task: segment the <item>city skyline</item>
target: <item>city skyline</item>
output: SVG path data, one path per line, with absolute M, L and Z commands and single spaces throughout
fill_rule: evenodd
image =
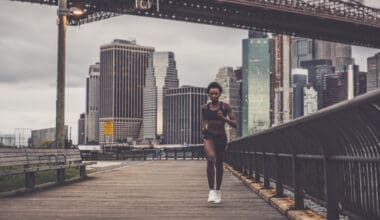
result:
M 172 51 L 176 53 L 178 74 L 182 85 L 196 85 L 205 86 L 213 79 L 219 68 L 226 65 L 231 66 L 241 66 L 241 40 L 247 36 L 247 31 L 243 30 L 154 19 L 131 16 L 122 16 L 104 21 L 88 24 L 79 27 L 68 27 L 67 40 L 68 45 L 67 58 L 66 124 L 73 128 L 72 137 L 76 144 L 76 126 L 79 114 L 83 112 L 85 105 L 85 79 L 89 65 L 99 61 L 99 46 L 118 38 L 127 39 L 133 36 L 140 45 L 149 45 L 160 51 Z M 1 134 L 13 133 L 14 128 L 21 127 L 36 129 L 54 127 L 55 123 L 56 42 L 57 44 L 56 8 L 34 4 L 10 2 L 5 1 L 0 3 L 2 30 L 0 30 L 0 43 L 4 52 L 0 54 L 0 104 L 2 125 L 0 129 Z M 366 58 L 375 54 L 378 50 L 354 47 L 353 52 L 356 63 L 360 65 L 361 71 L 366 69 Z M 21 13 L 30 18 L 31 23 L 26 23 L 22 17 L 9 16 L 16 13 Z M 149 21 L 149 30 L 145 29 Z M 154 34 L 154 39 L 148 36 Z M 23 61 L 21 66 L 19 61 Z M 171 27 L 167 27 L 169 23 Z

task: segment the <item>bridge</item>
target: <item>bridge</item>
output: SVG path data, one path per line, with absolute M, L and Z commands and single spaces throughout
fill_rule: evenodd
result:
M 82 9 L 85 13 L 80 17 L 68 17 L 68 23 L 72 25 L 78 25 L 101 20 L 120 15 L 125 14 L 158 18 L 213 25 L 223 26 L 242 29 L 263 31 L 311 38 L 369 47 L 380 48 L 380 9 L 371 8 L 357 3 L 340 0 L 67 0 L 68 6 Z M 57 5 L 59 0 L 12 0 L 51 5 Z
M 165 219 L 169 218 L 224 219 L 279 219 L 307 217 L 306 219 L 337 219 L 341 216 L 349 216 L 354 219 L 380 219 L 380 89 L 348 101 L 329 107 L 313 114 L 231 142 L 228 145 L 224 182 L 222 187 L 223 201 L 220 205 L 206 203 L 207 189 L 206 164 L 203 158 L 202 146 L 160 150 L 144 150 L 121 153 L 116 157 L 123 160 L 130 159 L 126 166 L 116 168 L 110 171 L 91 175 L 87 180 L 32 193 L 0 199 L 0 219 L 101 219 L 152 218 Z M 275 206 L 278 212 L 268 204 Z M 314 207 L 314 211 L 309 210 Z

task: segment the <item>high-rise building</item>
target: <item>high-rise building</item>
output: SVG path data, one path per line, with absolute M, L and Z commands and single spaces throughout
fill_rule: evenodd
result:
M 220 97 L 220 101 L 230 104 L 236 120 L 236 121 L 239 126 L 240 122 L 241 103 L 240 94 L 240 84 L 236 78 L 235 73 L 232 67 L 224 67 L 220 68 L 215 80 L 217 82 L 222 86 L 223 92 Z M 230 141 L 236 139 L 241 136 L 239 130 L 240 132 L 240 127 L 235 129 L 228 125 L 225 127 L 228 140 Z
M 291 68 L 294 69 L 299 68 L 301 67 L 301 63 L 302 61 L 313 60 L 313 40 L 311 39 L 305 38 L 295 37 L 291 39 Z
M 301 61 L 316 60 L 331 60 L 333 65 L 337 71 L 343 71 L 349 65 L 354 64 L 354 60 L 352 57 L 352 49 L 351 45 L 349 45 L 338 43 L 319 40 L 314 40 L 306 38 L 294 37 L 292 40 L 292 49 L 291 53 L 292 57 L 292 68 L 301 68 Z
M 1 134 L 0 137 L 0 146 L 9 147 L 14 147 L 15 145 L 15 135 L 13 134 Z
M 149 65 L 147 72 L 147 77 L 144 90 L 144 138 L 153 139 L 157 138 L 162 139 L 163 133 L 163 97 L 165 89 L 178 88 L 179 82 L 177 73 L 175 57 L 173 52 L 155 52 L 151 55 Z M 154 81 L 154 85 L 152 82 L 148 82 L 150 79 Z M 151 97 L 146 96 L 155 96 L 155 98 Z M 151 105 L 157 105 L 154 107 Z M 157 119 L 153 119 L 154 116 Z
M 88 76 L 86 80 L 86 106 L 85 125 L 84 142 L 87 144 L 94 144 L 99 143 L 99 119 L 100 97 L 100 62 L 90 66 Z
M 242 67 L 239 67 L 235 69 L 234 72 L 235 77 L 239 86 L 239 96 L 240 104 L 239 108 L 237 108 L 235 116 L 237 120 L 236 120 L 239 134 L 238 132 L 239 137 L 243 136 L 242 135 L 242 96 Z
M 149 55 L 148 67 L 146 71 L 145 84 L 143 92 L 143 139 L 152 141 L 157 139 L 157 93 L 156 78 L 154 75 L 153 58 L 153 54 Z
M 291 88 L 291 80 L 290 57 L 290 36 L 279 34 L 274 36 L 274 74 L 272 77 L 272 92 L 273 119 L 272 123 L 275 125 L 281 124 L 287 122 L 292 119 L 293 115 L 293 92 Z
M 380 53 L 378 53 L 372 57 L 369 57 L 367 60 L 367 91 L 371 91 L 379 88 L 380 86 Z
M 336 71 L 342 71 L 348 68 L 349 65 L 353 65 L 354 63 L 354 61 L 352 57 L 352 49 L 351 45 L 344 44 L 340 43 L 336 43 L 335 46 L 335 67 Z
M 135 41 L 119 40 L 114 40 L 112 43 L 101 46 L 100 51 L 100 132 L 99 139 L 100 144 L 126 142 L 131 139 L 137 139 L 142 135 L 143 109 L 143 92 L 146 70 L 148 66 L 148 60 L 149 56 L 155 48 L 137 45 Z M 113 129 L 107 129 L 106 136 L 103 129 L 111 125 Z
M 347 67 L 347 71 L 346 71 L 341 74 L 346 74 L 347 76 L 347 99 L 351 99 L 358 95 L 366 93 L 366 82 L 367 84 L 366 76 L 366 72 L 360 72 L 359 70 L 359 66 L 357 65 L 348 65 Z
M 349 65 L 347 68 L 347 99 L 353 99 L 355 95 L 356 97 L 355 91 L 359 91 L 359 66 L 357 65 Z
M 347 95 L 348 90 L 347 89 L 348 87 L 347 72 L 336 72 L 338 73 L 333 73 L 324 75 L 323 78 L 323 107 L 327 107 L 340 102 L 346 100 L 348 96 Z
M 304 115 L 304 88 L 308 83 L 308 73 L 306 69 L 292 69 L 292 76 L 293 96 L 293 113 L 295 119 Z
M 78 144 L 81 145 L 86 143 L 85 140 L 85 113 L 81 113 L 83 114 L 80 114 L 80 117 L 78 121 Z
M 27 147 L 29 144 L 29 138 L 31 138 L 31 129 L 29 128 L 15 128 L 14 130 L 15 142 L 15 146 L 19 148 Z
M 206 88 L 187 86 L 182 86 L 181 88 L 165 89 L 164 103 L 163 108 L 164 122 L 163 126 L 164 130 L 164 136 L 163 140 L 164 144 L 202 144 L 201 129 L 201 106 L 207 102 L 207 95 Z
M 331 60 L 333 66 L 335 66 L 336 62 L 335 63 L 336 51 L 336 44 L 335 42 L 331 42 L 319 40 L 314 40 L 313 46 L 314 48 L 314 52 L 313 59 L 318 60 Z
M 324 75 L 333 73 L 332 61 L 330 60 L 311 60 L 309 61 L 302 61 L 301 63 L 301 67 L 308 70 L 308 80 L 312 87 L 317 91 L 318 97 L 318 109 L 321 109 L 323 106 L 323 79 Z
M 304 87 L 304 93 L 303 91 L 304 97 L 304 102 L 303 100 L 304 106 L 303 115 L 306 116 L 318 110 L 318 96 L 317 91 L 310 85 L 312 84 L 309 84 Z
M 56 128 L 54 127 L 55 128 L 50 128 L 35 130 L 31 130 L 31 147 L 38 148 L 56 148 L 55 141 Z M 72 141 L 68 139 L 68 127 L 69 126 L 65 125 L 65 129 L 64 133 L 65 135 L 65 139 L 66 145 L 69 141 L 70 143 Z
M 273 71 L 273 61 L 272 57 L 273 47 L 273 40 L 264 36 L 260 36 L 243 40 L 243 50 L 242 83 L 242 135 L 245 136 L 266 129 L 270 127 L 270 76 Z
M 364 94 L 367 92 L 367 72 L 359 72 L 359 91 L 355 92 L 359 95 Z
M 352 49 L 351 45 L 325 41 L 319 40 L 315 40 L 314 43 L 314 50 L 315 54 L 314 55 L 314 59 L 321 60 L 331 60 L 333 65 L 337 71 L 341 71 L 343 70 L 349 65 L 354 63 L 354 61 L 352 57 Z

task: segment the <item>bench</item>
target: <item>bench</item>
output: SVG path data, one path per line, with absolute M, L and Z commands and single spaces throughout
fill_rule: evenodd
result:
M 0 148 L 0 177 L 21 174 L 25 174 L 25 188 L 30 189 L 34 188 L 35 184 L 35 173 L 38 172 L 52 170 L 57 170 L 57 183 L 61 184 L 65 182 L 65 168 L 79 168 L 80 178 L 83 179 L 86 177 L 85 166 L 92 164 L 96 164 L 96 162 L 83 162 L 79 150 L 75 149 L 26 149 Z

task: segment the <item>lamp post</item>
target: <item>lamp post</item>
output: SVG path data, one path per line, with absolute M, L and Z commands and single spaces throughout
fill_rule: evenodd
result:
M 58 54 L 57 77 L 57 88 L 56 111 L 56 148 L 65 148 L 64 136 L 65 136 L 64 132 L 65 128 L 64 121 L 65 123 L 65 51 L 66 44 L 67 14 L 65 11 L 67 8 L 67 0 L 59 0 L 58 5 Z
M 83 12 L 77 8 L 67 8 L 67 0 L 59 0 L 58 5 L 58 53 L 57 76 L 57 88 L 56 111 L 56 148 L 65 148 L 65 66 L 66 44 L 67 16 L 78 16 L 83 14 Z

